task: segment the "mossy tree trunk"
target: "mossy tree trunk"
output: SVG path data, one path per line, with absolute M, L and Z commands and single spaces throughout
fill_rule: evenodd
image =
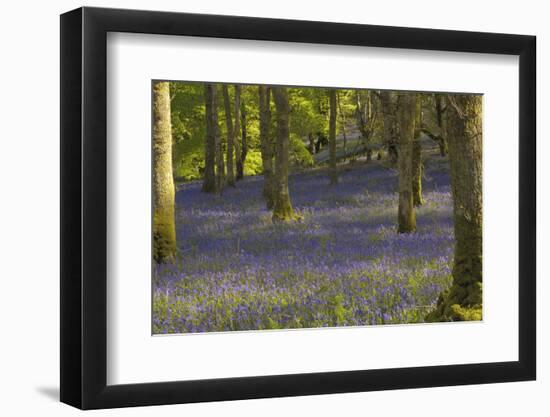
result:
M 398 156 L 397 143 L 399 139 L 396 106 L 392 92 L 388 91 L 380 91 L 380 98 L 383 116 L 384 138 L 387 148 L 388 156 L 391 164 L 394 165 L 398 163 Z
M 219 120 L 218 115 L 219 102 L 218 99 L 218 88 L 216 84 L 214 84 L 214 89 L 213 100 L 212 104 L 213 110 L 212 117 L 213 129 L 215 133 L 216 153 L 216 183 L 217 191 L 221 193 L 225 185 L 225 167 L 223 143 L 223 139 L 220 132 L 218 121 Z
M 263 185 L 263 196 L 266 202 L 266 207 L 269 209 L 273 209 L 275 201 L 275 191 L 273 159 L 273 147 L 270 135 L 271 114 L 270 113 L 270 89 L 265 86 L 259 86 L 259 95 L 260 141 L 264 180 Z
M 448 96 L 448 108 L 447 112 L 448 132 L 447 138 L 451 177 L 451 185 L 453 198 L 455 242 L 454 263 L 452 272 L 453 280 L 451 288 L 440 296 L 436 310 L 430 313 L 427 319 L 431 321 L 448 321 L 481 320 L 482 316 L 482 95 L 464 95 L 456 94 Z
M 153 87 L 153 257 L 157 263 L 164 262 L 173 258 L 176 253 L 176 241 L 174 203 L 175 195 L 172 167 L 172 145 L 169 82 L 154 82 Z
M 273 221 L 288 221 L 296 218 L 291 204 L 288 185 L 289 157 L 289 150 L 290 108 L 288 90 L 284 87 L 273 87 L 272 90 L 276 108 L 276 118 L 277 130 L 275 160 L 276 185 L 275 202 L 273 212 Z
M 214 107 L 214 102 L 213 98 L 216 93 L 216 87 L 212 84 L 204 84 L 205 106 L 206 125 L 205 152 L 205 162 L 204 175 L 202 189 L 203 192 L 214 193 L 217 191 L 216 176 L 215 168 L 216 162 L 216 131 L 214 121 L 214 115 L 217 111 Z
M 225 116 L 226 121 L 227 139 L 227 152 L 226 159 L 227 171 L 227 175 L 226 184 L 229 186 L 235 186 L 234 159 L 234 153 L 235 131 L 233 127 L 232 115 L 231 110 L 231 104 L 230 100 L 229 91 L 227 84 L 223 84 L 222 89 L 223 93 Z
M 414 232 L 416 229 L 416 218 L 413 204 L 412 181 L 412 156 L 413 140 L 415 132 L 416 94 L 410 93 L 399 93 L 398 100 L 398 118 L 400 135 L 399 140 L 398 165 L 398 187 L 399 195 L 398 218 L 398 233 L 404 233 Z
M 246 159 L 248 151 L 247 134 L 247 116 L 246 109 L 244 101 L 241 100 L 240 106 L 241 108 L 240 116 L 241 120 L 241 152 L 240 165 L 237 166 L 237 179 L 240 180 L 244 178 L 244 168 L 246 163 Z
M 422 156 L 421 142 L 420 140 L 422 132 L 422 98 L 421 94 L 417 94 L 415 106 L 415 126 L 412 153 L 412 182 L 413 204 L 416 207 L 423 204 L 422 193 L 422 175 L 423 171 Z
M 336 89 L 330 89 L 329 92 L 329 171 L 330 185 L 336 185 L 338 182 L 338 177 L 336 159 L 336 128 L 337 106 L 337 93 Z

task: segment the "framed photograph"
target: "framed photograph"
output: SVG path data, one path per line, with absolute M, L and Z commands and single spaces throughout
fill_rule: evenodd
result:
M 61 15 L 61 402 L 88 409 L 534 380 L 536 375 L 535 258 L 536 249 L 535 38 L 531 36 L 84 7 Z

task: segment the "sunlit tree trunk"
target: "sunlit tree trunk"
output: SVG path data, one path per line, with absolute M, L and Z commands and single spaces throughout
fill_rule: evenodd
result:
M 416 227 L 416 218 L 413 204 L 412 183 L 412 147 L 415 130 L 416 94 L 410 93 L 399 93 L 398 100 L 398 118 L 400 135 L 399 140 L 398 167 L 398 172 L 399 176 L 398 181 L 399 200 L 398 213 L 398 233 L 407 233 L 415 231 Z
M 384 139 L 387 147 L 388 155 L 391 164 L 395 165 L 398 160 L 397 141 L 399 136 L 397 130 L 398 125 L 397 120 L 396 107 L 392 97 L 392 93 L 388 91 L 380 91 L 380 98 L 382 107 L 384 131 Z
M 453 281 L 451 288 L 440 297 L 436 310 L 428 315 L 428 320 L 439 321 L 481 320 L 482 316 L 482 95 L 464 95 L 456 94 L 448 96 L 447 118 L 448 124 L 448 149 L 450 164 L 452 193 L 453 197 L 455 242 L 454 262 L 452 271 Z
M 422 193 L 422 175 L 423 171 L 421 143 L 420 139 L 422 131 L 422 101 L 421 94 L 416 94 L 415 113 L 415 125 L 412 152 L 412 182 L 413 204 L 415 207 L 423 204 Z
M 169 82 L 154 82 L 153 87 L 153 256 L 156 262 L 162 262 L 172 259 L 176 252 L 176 240 L 174 207 L 175 191 L 173 180 L 172 163 L 172 145 Z
M 226 158 L 227 170 L 227 178 L 226 182 L 228 186 L 235 186 L 234 161 L 234 153 L 235 131 L 233 127 L 232 117 L 231 112 L 231 106 L 228 87 L 225 83 L 222 87 L 223 93 L 225 114 L 227 135 L 227 154 Z
M 286 221 L 295 219 L 294 212 L 290 200 L 288 184 L 289 158 L 289 136 L 290 108 L 288 92 L 287 88 L 281 87 L 273 87 L 272 91 L 276 107 L 277 136 L 275 157 L 276 171 L 276 186 L 275 201 L 273 213 L 273 221 Z
M 260 134 L 260 142 L 262 159 L 264 180 L 263 185 L 263 195 L 268 209 L 273 209 L 275 200 L 275 188 L 273 162 L 273 147 L 270 135 L 270 125 L 271 121 L 270 108 L 270 89 L 265 86 L 259 86 L 259 100 Z
M 329 91 L 329 170 L 330 184 L 334 185 L 338 183 L 338 177 L 336 159 L 336 121 L 337 113 L 336 90 L 331 88 Z
M 214 193 L 217 189 L 215 168 L 216 160 L 216 132 L 217 128 L 215 128 L 214 116 L 217 111 L 214 106 L 214 102 L 213 98 L 216 93 L 216 87 L 212 84 L 204 84 L 205 96 L 206 133 L 205 144 L 205 161 L 204 176 L 202 190 L 204 192 Z
M 248 150 L 247 137 L 247 116 L 246 109 L 245 105 L 243 101 L 241 101 L 241 153 L 240 164 L 237 168 L 237 177 L 239 180 L 244 178 L 244 168 L 246 163 L 246 159 Z

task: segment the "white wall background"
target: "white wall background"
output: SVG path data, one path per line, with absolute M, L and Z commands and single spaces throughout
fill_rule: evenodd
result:
M 61 0 L 53 4 L 35 1 L 3 3 L 0 25 L 1 86 L 0 91 L 0 178 L 2 201 L 0 205 L 0 268 L 1 273 L 0 300 L 1 343 L 0 348 L 0 413 L 4 415 L 76 415 L 77 411 L 58 402 L 59 289 L 59 14 L 82 5 L 78 1 Z M 199 2 L 126 0 L 116 2 L 88 0 L 85 5 L 284 18 L 530 34 L 538 35 L 538 209 L 539 213 L 538 266 L 538 335 L 539 362 L 537 382 L 305 397 L 101 411 L 93 415 L 163 416 L 187 414 L 195 416 L 366 415 L 399 415 L 418 416 L 507 415 L 547 416 L 550 412 L 550 367 L 548 359 L 550 344 L 550 314 L 543 301 L 550 288 L 547 278 L 550 268 L 543 260 L 550 247 L 550 221 L 539 214 L 550 210 L 550 193 L 545 185 L 550 179 L 550 164 L 542 165 L 543 157 L 550 152 L 549 145 L 542 140 L 550 125 L 542 117 L 550 96 L 549 85 L 540 75 L 548 71 L 550 28 L 547 24 L 545 3 L 535 0 L 486 2 L 463 0 L 445 5 L 439 0 L 355 2 L 351 0 L 332 2 L 284 0 L 261 2 L 254 0 L 203 0 Z

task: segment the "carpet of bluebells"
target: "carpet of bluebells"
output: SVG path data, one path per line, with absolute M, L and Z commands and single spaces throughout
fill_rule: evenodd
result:
M 341 167 L 338 186 L 329 187 L 327 171 L 322 169 L 291 175 L 289 182 L 292 204 L 302 220 L 287 224 L 272 224 L 270 212 L 265 209 L 261 193 L 263 177 L 249 177 L 218 195 L 200 193 L 201 182 L 179 184 L 176 196 L 176 222 L 179 251 L 178 260 L 172 264 L 155 266 L 153 274 L 153 333 L 157 334 L 219 331 L 352 326 L 422 322 L 425 315 L 435 304 L 439 293 L 450 285 L 453 244 L 452 203 L 447 162 L 432 154 L 426 164 L 423 183 L 424 205 L 417 210 L 417 232 L 412 234 L 396 234 L 397 201 L 397 173 L 377 162 L 366 164 L 361 162 Z

